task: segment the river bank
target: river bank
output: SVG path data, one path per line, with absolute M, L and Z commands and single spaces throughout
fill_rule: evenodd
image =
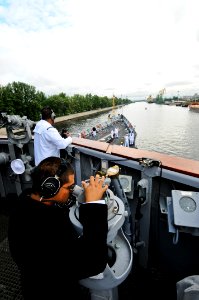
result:
M 107 107 L 109 108 L 105 108 L 94 110 L 83 112 L 78 113 L 65 116 L 59 117 L 58 116 L 55 120 L 55 123 L 61 122 L 74 119 L 81 117 L 97 114 L 102 112 L 111 111 L 112 109 L 112 107 Z
M 76 113 L 77 114 L 72 114 L 65 116 L 57 117 L 55 120 L 55 124 L 58 123 L 63 122 L 65 121 L 74 119 L 86 116 L 88 116 L 96 114 L 103 112 L 111 111 L 112 109 L 112 107 L 107 107 L 109 108 L 103 108 L 95 110 L 88 111 L 84 112 Z M 6 132 L 6 128 L 0 128 L 0 135 L 4 136 L 7 135 Z M 118 107 L 120 107 L 119 105 Z

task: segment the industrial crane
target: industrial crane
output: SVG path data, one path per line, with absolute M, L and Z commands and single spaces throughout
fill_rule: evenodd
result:
M 159 91 L 159 96 L 163 98 L 163 96 L 166 92 L 166 89 L 165 88 Z

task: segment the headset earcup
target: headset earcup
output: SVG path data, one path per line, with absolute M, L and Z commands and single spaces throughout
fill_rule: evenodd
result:
M 60 188 L 60 182 L 58 178 L 54 177 L 48 177 L 41 185 L 41 195 L 43 198 L 47 198 L 47 199 L 52 197 L 58 193 Z
M 56 116 L 53 110 L 52 109 L 51 118 L 52 119 L 54 120 Z

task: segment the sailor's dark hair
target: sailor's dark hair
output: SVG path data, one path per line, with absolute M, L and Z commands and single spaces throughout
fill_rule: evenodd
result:
M 64 133 L 68 131 L 66 128 L 62 128 L 62 131 L 60 132 Z
M 40 162 L 38 166 L 35 167 L 31 175 L 32 179 L 32 189 L 33 193 L 39 193 L 41 196 L 42 188 L 42 183 L 47 179 L 55 178 L 59 180 L 60 188 L 63 184 L 68 183 L 70 174 L 74 174 L 74 170 L 72 165 L 66 160 L 62 158 L 54 157 L 48 157 Z
M 45 120 L 50 119 L 55 119 L 55 114 L 53 110 L 50 106 L 48 106 L 44 107 L 41 111 L 41 119 Z
M 64 127 L 61 131 L 61 135 L 63 138 L 67 138 L 66 133 L 69 131 L 65 128 Z

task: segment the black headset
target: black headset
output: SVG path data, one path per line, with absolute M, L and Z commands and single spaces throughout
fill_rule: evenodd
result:
M 59 168 L 54 176 L 50 177 L 48 177 L 43 181 L 41 185 L 41 189 L 40 193 L 42 197 L 47 199 L 52 197 L 56 195 L 59 191 L 61 186 L 61 183 L 59 179 L 60 177 L 67 169 L 68 162 L 63 159 L 61 159 L 61 162 Z
M 53 109 L 48 106 L 44 108 L 43 108 L 40 115 L 40 118 L 46 120 L 47 118 L 51 118 L 53 121 L 56 117 L 56 115 L 53 110 Z

